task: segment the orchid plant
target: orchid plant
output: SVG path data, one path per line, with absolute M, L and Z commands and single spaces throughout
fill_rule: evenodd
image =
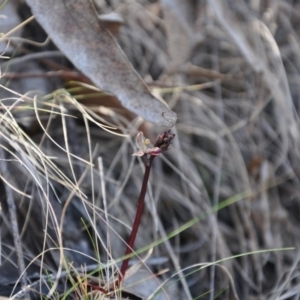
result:
M 125 258 L 121 266 L 119 276 L 117 280 L 114 284 L 112 288 L 114 289 L 120 285 L 125 276 L 126 271 L 128 267 L 130 256 L 133 251 L 134 243 L 137 235 L 138 229 L 141 223 L 141 218 L 143 213 L 145 201 L 145 197 L 152 163 L 155 157 L 165 152 L 170 149 L 171 143 L 175 136 L 170 130 L 168 130 L 158 136 L 153 146 L 149 139 L 145 138 L 143 132 L 139 131 L 136 138 L 136 143 L 138 150 L 131 155 L 140 157 L 143 161 L 145 166 L 145 171 L 142 185 L 140 195 L 138 201 L 135 219 L 133 225 L 132 229 L 127 245 L 125 253 Z M 107 295 L 113 293 L 110 288 L 107 292 L 105 289 L 89 284 L 92 288 L 100 291 Z
M 138 229 L 140 225 L 145 203 L 145 197 L 152 163 L 155 157 L 165 152 L 170 149 L 171 142 L 175 136 L 170 130 L 168 130 L 158 136 L 153 146 L 149 139 L 145 138 L 142 131 L 138 132 L 136 139 L 136 143 L 138 151 L 132 154 L 134 156 L 139 156 L 143 160 L 145 167 L 145 171 L 139 199 L 138 201 L 136 214 L 131 233 L 128 241 L 127 246 L 125 253 L 126 257 L 122 264 L 118 281 L 118 284 L 120 284 L 125 275 L 129 262 L 129 257 L 133 250 L 134 243 L 137 235 Z

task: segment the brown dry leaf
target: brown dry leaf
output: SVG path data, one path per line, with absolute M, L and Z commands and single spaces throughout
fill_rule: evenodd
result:
M 110 33 L 107 30 L 100 27 L 98 18 L 91 2 L 84 0 L 27 0 L 27 3 L 31 8 L 36 18 L 58 47 L 78 69 L 91 79 L 96 86 L 115 95 L 125 107 L 148 121 L 160 126 L 172 126 L 175 124 L 177 117 L 175 113 L 171 111 L 163 101 L 153 96 L 144 82 L 131 65 L 126 56 Z

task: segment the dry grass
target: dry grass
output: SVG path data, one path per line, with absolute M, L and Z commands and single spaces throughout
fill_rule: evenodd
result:
M 161 159 L 156 160 L 152 171 L 145 214 L 134 249 L 150 249 L 153 241 L 164 240 L 156 246 L 146 264 L 143 259 L 145 252 L 131 260 L 138 266 L 148 267 L 156 281 L 152 290 L 146 292 L 149 297 L 161 283 L 172 284 L 158 299 L 262 299 L 298 299 L 300 293 L 299 271 L 299 215 L 300 209 L 299 186 L 299 94 L 300 71 L 299 3 L 256 1 L 198 1 L 187 19 L 183 12 L 178 15 L 169 8 L 162 9 L 157 1 L 115 1 L 109 5 L 102 3 L 101 12 L 118 11 L 125 21 L 117 37 L 120 44 L 136 69 L 147 81 L 155 93 L 161 94 L 178 116 L 178 121 L 173 130 L 176 134 L 172 149 Z M 127 113 L 121 108 L 112 108 L 82 99 L 77 101 L 61 88 L 61 79 L 37 78 L 9 79 L 3 76 L 0 82 L 1 115 L 0 142 L 7 171 L 1 174 L 3 182 L 1 189 L 3 195 L 8 188 L 13 191 L 25 265 L 29 266 L 26 275 L 37 277 L 39 273 L 66 274 L 65 269 L 79 270 L 82 264 L 101 264 L 105 284 L 110 283 L 125 249 L 125 241 L 130 232 L 142 179 L 143 166 L 130 156 L 136 150 L 132 138 L 142 124 L 146 134 L 153 139 L 158 129 Z M 19 276 L 16 260 L 7 203 L 2 196 L 0 284 L 15 283 Z M 16 67 L 12 57 L 1 69 L 2 74 L 13 71 L 17 74 L 31 67 L 43 70 L 37 63 L 20 62 Z M 172 13 L 187 33 L 183 41 L 172 26 Z M 46 96 L 37 96 L 27 87 L 31 80 Z M 62 281 L 54 279 L 47 289 L 59 291 Z M 27 44 L 22 43 L 13 51 L 25 57 Z M 79 90 L 74 97 L 87 99 L 87 94 Z M 294 247 L 293 251 L 258 251 Z M 87 292 L 82 285 L 76 292 L 77 297 Z M 146 289 L 141 286 L 132 292 L 137 294 Z M 186 1 L 186 11 L 190 9 L 193 1 Z M 118 135 L 111 135 L 112 127 L 116 127 Z M 133 276 L 128 286 L 139 280 Z M 46 61 L 40 61 L 44 69 Z M 147 278 L 149 272 L 139 278 Z

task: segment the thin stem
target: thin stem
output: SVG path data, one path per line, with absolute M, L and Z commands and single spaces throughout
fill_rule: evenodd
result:
M 133 252 L 133 248 L 137 233 L 138 229 L 140 225 L 145 203 L 145 197 L 147 189 L 147 187 L 152 163 L 155 156 L 151 156 L 148 161 L 149 162 L 145 164 L 145 171 L 143 181 L 139 198 L 138 203 L 136 214 L 131 233 L 128 241 L 126 250 L 125 255 L 126 256 L 132 253 Z M 123 261 L 120 271 L 120 274 L 118 280 L 118 284 L 120 284 L 125 275 L 129 262 L 129 257 Z
M 19 271 L 21 278 L 21 283 L 24 288 L 27 284 L 27 276 L 24 259 L 21 240 L 19 232 L 19 228 L 17 218 L 17 211 L 15 203 L 12 189 L 4 182 L 4 187 L 6 194 L 6 199 L 8 207 L 10 217 L 12 234 L 17 258 L 17 263 Z M 1 156 L 0 165 L 0 171 L 2 174 L 2 176 L 7 175 L 9 176 L 9 172 L 5 158 L 5 154 L 3 148 L 0 147 L 0 158 Z

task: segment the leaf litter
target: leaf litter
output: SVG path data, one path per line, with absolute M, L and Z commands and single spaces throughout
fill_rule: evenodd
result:
M 135 249 L 139 250 L 162 237 L 165 241 L 156 246 L 148 263 L 137 257 L 131 259 L 133 265 L 143 262 L 151 271 L 145 275 L 140 275 L 142 281 L 150 274 L 160 274 L 158 281 L 174 286 L 170 299 L 216 298 L 223 299 L 280 299 L 296 297 L 299 293 L 299 250 L 279 251 L 242 256 L 225 260 L 236 255 L 265 249 L 291 247 L 299 248 L 299 140 L 298 136 L 299 60 L 299 4 L 280 1 L 275 4 L 262 1 L 235 2 L 214 0 L 210 2 L 186 1 L 182 10 L 195 12 L 190 19 L 173 8 L 171 19 L 164 13 L 166 1 L 141 1 L 94 1 L 100 15 L 115 12 L 125 21 L 114 36 L 130 62 L 142 78 L 162 96 L 178 117 L 174 131 L 178 137 L 162 162 L 155 164 L 147 197 L 145 219 L 138 233 Z M 142 124 L 145 136 L 151 140 L 156 134 L 154 126 L 134 116 L 124 117 L 120 109 L 107 106 L 103 100 L 100 105 L 121 133 L 127 134 L 126 138 L 113 136 L 91 123 L 81 121 L 85 117 L 98 118 L 97 101 L 89 109 L 84 106 L 85 91 L 77 101 L 61 101 L 57 107 L 48 97 L 48 113 L 41 114 L 45 133 L 39 126 L 22 126 L 19 102 L 13 105 L 3 99 L 13 97 L 1 88 L 1 104 L 3 108 L 1 135 L 7 151 L 7 174 L 2 174 L 13 189 L 26 267 L 33 260 L 27 273 L 30 279 L 46 269 L 55 275 L 61 258 L 78 268 L 82 263 L 93 264 L 99 254 L 102 262 L 108 256 L 104 249 L 109 249 L 109 257 L 116 259 L 122 256 L 125 248 L 124 241 L 129 234 L 141 182 L 142 167 L 132 161 L 131 154 L 136 151 L 133 138 Z M 7 263 L 14 245 L 10 231 L 7 205 L 1 199 L 2 215 L 1 242 L 3 263 L 0 267 L 0 283 L 8 285 L 15 282 L 19 276 L 18 270 Z M 70 66 L 54 58 L 39 57 L 40 75 L 56 66 L 70 70 Z M 179 42 L 183 39 L 171 24 L 179 15 L 177 26 L 184 28 L 190 33 L 184 44 Z M 107 207 L 106 212 L 101 200 L 100 177 L 105 183 Z M 102 89 L 114 94 L 122 101 L 117 93 L 98 83 L 71 60 L 73 64 Z M 44 79 L 53 85 L 52 91 L 62 87 L 61 80 Z M 0 83 L 7 88 L 17 80 L 3 77 Z M 96 161 L 99 156 L 103 159 L 103 174 L 98 173 Z M 57 222 L 63 213 L 63 233 L 57 231 Z M 77 118 L 61 117 L 59 107 L 63 107 L 67 114 Z M 218 262 L 218 265 L 209 264 L 203 269 L 198 266 L 205 262 Z M 57 147 L 49 137 L 62 147 L 68 141 L 68 150 Z M 20 56 L 26 57 L 25 49 L 16 48 Z M 56 249 L 60 240 L 64 249 L 63 254 Z M 30 124 L 36 124 L 35 114 L 30 114 Z M 18 91 L 18 85 L 14 85 L 12 89 L 24 95 L 26 90 Z M 69 13 L 66 22 L 71 22 L 75 12 Z M 230 205 L 218 211 L 226 199 Z M 82 50 L 87 42 L 83 42 L 75 48 Z M 115 272 L 116 266 L 111 264 L 110 275 Z M 106 74 L 97 69 L 100 79 Z M 188 225 L 202 215 L 202 220 Z M 99 237 L 91 238 L 94 229 Z M 119 84 L 120 73 L 113 83 Z M 50 44 L 46 50 L 56 51 Z M 176 233 L 186 223 L 186 229 Z M 27 74 L 25 69 L 15 71 Z M 33 104 L 28 97 L 26 105 Z M 149 296 L 155 291 L 149 291 L 145 294 Z M 38 104 L 44 99 L 39 95 Z M 64 214 L 62 205 L 67 204 Z M 159 294 L 168 296 L 168 292 Z

